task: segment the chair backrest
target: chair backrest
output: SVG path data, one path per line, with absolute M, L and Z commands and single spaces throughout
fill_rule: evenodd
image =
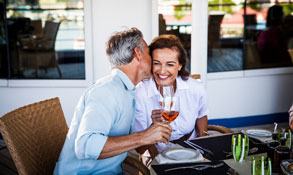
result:
M 248 15 L 243 15 L 244 20 L 246 25 L 256 25 L 257 23 L 256 14 L 246 14 Z
M 246 58 L 244 62 L 244 67 L 248 69 L 261 67 L 261 58 L 257 47 L 257 43 L 254 41 L 246 41 L 244 42 L 245 46 L 245 56 Z
M 209 15 L 208 20 L 208 40 L 211 41 L 211 42 L 220 40 L 220 33 L 221 25 L 224 15 L 225 14 L 220 14 L 218 15 Z
M 51 43 L 50 48 L 54 48 L 55 47 L 55 43 L 56 39 L 60 24 L 62 23 L 60 22 L 46 21 L 45 24 L 43 36 L 44 40 L 45 39 Z M 50 46 L 45 46 L 48 47 Z
M 41 37 L 43 35 L 42 20 L 40 19 L 36 20 L 32 20 L 30 23 L 32 27 L 33 25 L 34 30 L 33 34 L 39 37 Z
M 49 100 L 42 101 L 19 108 L 6 114 L 0 118 L 0 130 L 8 149 L 17 168 L 19 174 L 24 175 L 29 175 L 40 174 L 44 175 L 49 174 L 53 175 L 54 168 L 57 161 L 65 140 L 68 129 L 60 103 L 58 98 L 48 99 Z
M 200 79 L 201 78 L 200 74 L 190 74 L 189 76 L 194 79 Z

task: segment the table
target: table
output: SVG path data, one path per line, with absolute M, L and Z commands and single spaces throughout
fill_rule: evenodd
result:
M 251 155 L 248 156 L 246 161 L 239 163 L 235 162 L 233 158 L 226 159 L 224 154 L 223 151 L 231 151 L 230 146 L 231 146 L 231 142 L 232 134 L 224 134 L 220 135 L 212 136 L 197 138 L 191 141 L 210 150 L 212 150 L 215 154 L 216 155 L 208 159 L 205 159 L 204 162 L 217 161 L 223 160 L 228 166 L 236 170 L 239 174 L 240 175 L 250 175 L 251 173 L 251 160 L 253 156 L 266 156 L 266 145 L 264 144 L 259 144 L 250 142 L 249 147 L 250 145 L 250 148 L 257 146 L 259 148 L 257 152 L 255 154 Z M 156 171 L 154 170 L 152 166 L 150 167 L 151 175 L 157 175 Z M 181 142 L 175 146 L 188 147 L 185 143 Z M 158 163 L 155 158 L 151 165 L 158 165 Z M 208 157 L 205 153 L 204 157 Z M 208 143 L 210 144 L 205 144 Z M 184 169 L 183 172 L 185 171 Z

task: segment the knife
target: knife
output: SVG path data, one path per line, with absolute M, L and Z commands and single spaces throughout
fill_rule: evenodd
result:
M 188 140 L 185 140 L 187 141 L 183 141 L 190 146 L 191 145 L 192 145 L 198 149 L 199 149 L 210 154 L 210 155 L 214 155 L 214 153 L 210 150 L 202 147 Z

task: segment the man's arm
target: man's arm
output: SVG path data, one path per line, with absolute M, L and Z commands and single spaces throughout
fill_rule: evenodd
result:
M 196 124 L 195 128 L 197 132 L 195 133 L 197 133 L 197 137 L 206 136 L 207 134 L 206 135 L 207 129 L 207 116 L 202 116 L 204 117 L 199 118 L 196 120 Z
M 170 125 L 166 123 L 161 123 L 159 122 L 152 125 L 147 129 L 144 131 L 127 135 L 122 136 L 112 137 L 109 136 L 100 155 L 98 159 L 102 159 L 114 156 L 130 150 L 139 147 L 146 145 L 154 144 L 159 142 L 163 142 L 167 143 L 169 140 L 172 130 L 171 126 Z

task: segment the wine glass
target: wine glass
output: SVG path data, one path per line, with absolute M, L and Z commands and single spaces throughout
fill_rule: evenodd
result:
M 171 121 L 175 120 L 175 119 L 168 117 L 170 113 L 172 105 L 173 105 L 174 94 L 174 90 L 173 86 L 160 86 L 159 85 L 158 90 L 160 94 L 159 99 L 159 103 L 163 118 L 167 121 L 171 122 Z M 178 116 L 177 114 L 176 118 Z
M 174 96 L 174 90 L 173 86 L 159 86 L 158 91 L 159 89 L 160 94 L 163 94 L 160 97 L 159 101 L 161 109 L 161 113 L 163 118 L 166 122 L 171 122 L 175 120 L 178 117 L 180 108 L 180 103 L 179 98 Z M 176 122 L 174 122 L 174 126 L 172 130 L 172 132 L 176 130 L 177 129 Z M 172 147 L 175 146 L 171 143 L 168 143 L 167 145 L 168 147 Z
M 162 116 L 166 121 L 171 122 L 175 120 L 178 117 L 180 108 L 179 102 L 180 102 L 178 97 L 172 96 L 174 97 L 163 97 L 162 112 Z

